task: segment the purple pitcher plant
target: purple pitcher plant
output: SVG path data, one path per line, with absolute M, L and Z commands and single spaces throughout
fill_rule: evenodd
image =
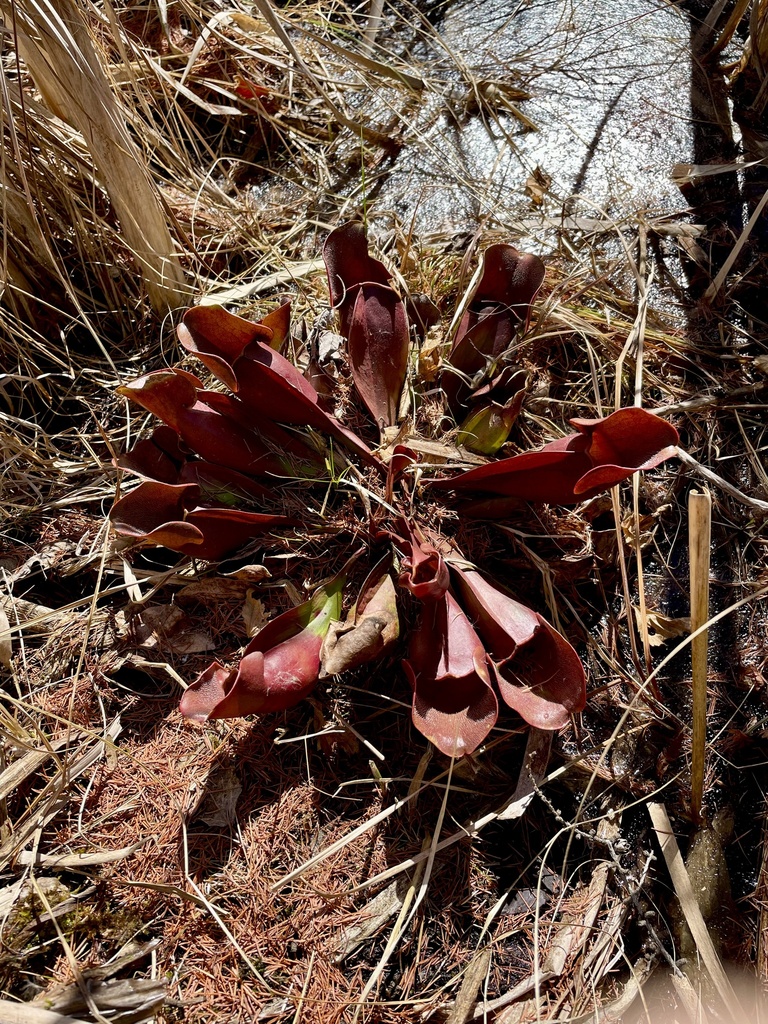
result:
M 319 680 L 401 655 L 404 682 L 411 684 L 413 726 L 447 756 L 471 755 L 488 739 L 503 706 L 533 727 L 557 731 L 586 706 L 585 672 L 572 644 L 541 615 L 496 582 L 456 542 L 457 521 L 514 517 L 527 502 L 576 505 L 675 455 L 678 436 L 672 424 L 641 408 L 622 408 L 603 418 L 573 418 L 573 432 L 531 452 L 504 454 L 526 395 L 526 375 L 510 356 L 527 330 L 546 269 L 540 259 L 501 242 L 488 247 L 455 319 L 440 377 L 445 438 L 457 440 L 456 473 L 420 461 L 418 415 L 426 388 L 417 376 L 418 348 L 440 313 L 428 296 L 401 296 L 386 265 L 370 255 L 364 225 L 353 221 L 330 232 L 323 249 L 331 305 L 345 346 L 334 366 L 322 366 L 315 352 L 301 350 L 286 302 L 255 323 L 212 305 L 190 308 L 177 328 L 180 345 L 208 371 L 206 380 L 180 367 L 150 372 L 118 390 L 162 423 L 117 462 L 140 483 L 120 496 L 109 516 L 123 547 L 158 545 L 210 563 L 233 557 L 256 538 L 321 536 L 357 554 L 303 603 L 272 618 L 251 640 L 234 666 L 214 662 L 189 685 L 180 704 L 183 716 L 199 721 L 282 711 L 307 698 Z

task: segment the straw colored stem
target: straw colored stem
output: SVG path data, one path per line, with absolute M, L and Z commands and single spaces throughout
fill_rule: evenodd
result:
M 689 497 L 689 536 L 691 629 L 693 633 L 706 623 L 709 617 L 709 583 L 711 520 L 711 493 L 706 490 L 702 492 L 692 491 Z M 695 821 L 701 821 L 705 762 L 706 735 L 708 630 L 703 630 L 691 643 L 692 655 L 693 717 L 691 784 L 691 809 Z
M 737 0 L 737 1 L 727 21 L 720 34 L 707 56 L 709 58 L 713 57 L 721 52 L 730 42 L 749 5 L 750 0 Z M 718 5 L 721 13 L 724 5 Z

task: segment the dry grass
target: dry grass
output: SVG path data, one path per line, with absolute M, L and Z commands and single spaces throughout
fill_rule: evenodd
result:
M 665 411 L 680 429 L 689 458 L 573 511 L 542 508 L 496 528 L 462 526 L 495 574 L 568 633 L 589 667 L 589 710 L 550 746 L 507 715 L 479 756 L 452 767 L 414 735 L 398 660 L 317 691 L 317 700 L 265 721 L 191 727 L 175 711 L 181 689 L 211 658 L 233 658 L 246 639 L 244 614 L 270 614 L 324 572 L 325 547 L 268 545 L 252 554 L 273 576 L 251 583 L 153 553 L 128 557 L 114 546 L 103 523 L 117 484 L 111 460 L 146 425 L 114 396 L 117 383 L 177 359 L 168 307 L 216 294 L 245 312 L 262 312 L 286 289 L 310 327 L 324 310 L 323 276 L 315 261 L 325 229 L 363 208 L 384 255 L 412 290 L 432 293 L 448 319 L 482 245 L 515 232 L 490 218 L 458 253 L 450 234 L 418 235 L 375 200 L 397 151 L 427 143 L 424 119 L 472 111 L 511 133 L 523 99 L 486 88 L 408 4 L 383 32 L 341 4 L 224 11 L 217 3 L 87 3 L 0 2 L 8 33 L 3 39 L 4 220 L 0 403 L 0 580 L 2 947 L 2 996 L 87 1020 L 342 1022 L 590 1020 L 600 1004 L 620 1020 L 652 971 L 663 976 L 661 1006 L 717 1009 L 661 861 L 646 801 L 665 805 L 682 848 L 691 838 L 687 491 L 706 482 L 714 497 L 705 811 L 731 810 L 731 832 L 711 842 L 710 875 L 690 876 L 705 886 L 731 872 L 707 923 L 719 938 L 714 954 L 768 976 L 762 766 L 766 757 L 765 387 L 766 325 L 740 310 L 725 278 L 718 308 L 692 304 L 685 323 L 656 313 L 647 219 L 630 217 L 620 226 L 625 250 L 601 250 L 579 225 L 564 228 L 519 359 L 532 381 L 513 444 L 532 447 L 561 433 L 570 414 L 597 414 L 636 400 Z M 492 193 L 446 164 L 446 172 L 487 211 Z M 420 426 L 428 439 L 435 409 L 426 402 Z

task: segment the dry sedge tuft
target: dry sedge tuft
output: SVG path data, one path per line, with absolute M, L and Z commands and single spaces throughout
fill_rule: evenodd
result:
M 2 3 L 0 9 L 8 24 L 12 24 L 19 57 L 24 61 L 51 115 L 77 130 L 92 160 L 95 180 L 105 188 L 115 208 L 127 244 L 145 284 L 152 305 L 159 313 L 181 304 L 189 293 L 185 288 L 183 271 L 169 230 L 167 215 L 152 181 L 144 158 L 127 129 L 125 116 L 111 87 L 80 11 L 72 0 L 65 0 L 55 5 L 43 0 L 20 4 Z

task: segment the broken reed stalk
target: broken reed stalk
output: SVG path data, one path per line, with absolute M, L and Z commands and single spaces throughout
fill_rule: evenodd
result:
M 709 617 L 709 584 L 711 521 L 711 494 L 707 489 L 702 492 L 692 491 L 689 496 L 689 540 L 691 631 L 694 632 L 706 623 Z M 692 665 L 693 709 L 691 783 L 691 809 L 694 820 L 700 823 L 702 819 L 702 804 L 705 763 L 706 733 L 708 630 L 704 630 L 691 641 Z

